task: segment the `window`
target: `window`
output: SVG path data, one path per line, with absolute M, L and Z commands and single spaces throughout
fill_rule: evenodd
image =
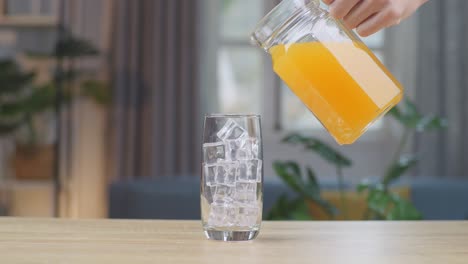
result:
M 232 113 L 248 112 L 257 113 L 261 112 L 262 108 L 261 101 L 261 87 L 263 87 L 263 64 L 261 50 L 249 44 L 249 38 L 250 32 L 261 18 L 263 11 L 263 6 L 262 1 L 240 0 L 220 0 L 220 16 L 218 58 L 218 99 L 221 112 Z
M 10 25 L 54 25 L 56 22 L 58 6 L 59 6 L 59 0 L 0 0 L 0 23 L 4 25 Z
M 5 0 L 4 3 L 5 10 L 5 14 L 9 16 L 50 16 L 55 15 L 58 3 L 58 0 Z
M 279 92 L 279 100 L 275 100 L 277 105 L 268 108 L 280 108 L 279 115 L 269 119 L 278 119 L 280 126 L 287 130 L 317 130 L 323 128 L 316 119 L 292 92 L 281 82 L 269 82 L 264 78 L 275 78 L 273 74 L 269 75 L 263 72 L 267 63 L 265 57 L 269 57 L 257 47 L 251 46 L 249 42 L 250 32 L 265 13 L 265 5 L 272 1 L 228 0 L 218 0 L 220 3 L 218 59 L 218 99 L 219 111 L 228 113 L 239 112 L 253 112 L 265 115 L 275 115 L 266 111 L 263 104 L 276 103 L 261 99 L 265 93 L 274 92 Z M 382 61 L 384 58 L 383 51 L 384 33 L 380 32 L 363 40 L 376 54 Z M 267 82 L 282 86 L 281 88 L 265 87 Z M 382 127 L 382 121 L 376 123 L 371 127 L 375 130 Z

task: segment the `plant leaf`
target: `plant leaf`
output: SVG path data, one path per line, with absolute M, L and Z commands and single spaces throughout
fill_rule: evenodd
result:
M 408 201 L 399 197 L 397 194 L 388 192 L 380 187 L 372 188 L 371 186 L 367 199 L 367 204 L 368 208 L 373 215 L 376 219 L 391 220 L 417 220 L 422 219 L 420 212 Z
M 397 120 L 403 125 L 410 128 L 416 129 L 416 131 L 421 132 L 430 131 L 445 128 L 447 124 L 446 120 L 442 118 L 434 116 L 422 116 L 418 110 L 415 104 L 408 99 L 405 99 L 404 106 L 401 111 L 399 107 L 395 107 L 388 113 Z
M 306 169 L 308 181 L 306 185 L 307 188 L 315 191 L 320 192 L 320 188 L 314 172 L 313 171 L 310 167 L 306 167 Z
M 22 114 L 24 113 L 25 101 L 26 100 L 21 100 L 23 101 L 4 103 L 0 104 L 0 118 L 2 118 L 21 115 Z
M 374 212 L 376 212 L 379 216 L 384 217 L 386 213 L 388 208 L 390 207 L 392 200 L 390 196 L 385 191 L 375 188 L 371 188 L 370 190 L 369 188 L 369 193 L 367 198 L 367 202 L 368 208 Z
M 413 206 L 413 204 L 406 200 L 401 198 L 398 195 L 394 194 L 392 196 L 393 206 L 389 211 L 385 218 L 388 220 L 421 220 L 422 216 L 420 212 Z
M 398 121 L 404 126 L 408 127 L 415 128 L 417 124 L 421 118 L 421 116 L 415 104 L 408 99 L 406 98 L 403 103 L 399 106 L 395 107 L 389 111 L 390 115 L 396 119 Z
M 35 115 L 33 114 L 40 113 L 52 109 L 54 105 L 56 96 L 56 92 L 54 87 L 51 83 L 49 84 L 43 85 L 37 88 L 33 89 L 32 93 L 25 105 L 26 109 L 25 110 L 31 115 Z
M 62 71 L 55 73 L 55 81 L 58 81 L 71 82 L 75 80 L 82 75 L 82 73 L 78 71 L 70 69 L 68 70 Z
M 427 116 L 422 118 L 418 121 L 418 122 L 416 126 L 416 131 L 421 132 L 436 130 L 445 128 L 447 127 L 447 123 L 446 119 L 441 118 L 433 116 Z
M 81 88 L 81 94 L 94 100 L 97 104 L 104 105 L 108 105 L 111 101 L 111 95 L 110 90 L 106 82 L 101 81 L 97 80 L 87 80 L 82 83 Z
M 289 220 L 311 220 L 313 219 L 310 213 L 309 208 L 305 200 L 301 198 L 297 198 L 290 203 L 290 210 L 288 216 Z
M 417 164 L 418 160 L 415 156 L 409 155 L 404 155 L 399 158 L 399 159 L 395 164 L 391 165 L 384 177 L 382 183 L 385 187 L 389 185 L 399 178 L 406 172 L 410 169 Z
M 74 58 L 88 56 L 95 56 L 99 54 L 99 52 L 95 46 L 89 41 L 84 39 L 73 37 L 69 37 L 65 39 L 58 42 L 55 49 L 55 56 L 63 58 Z
M 388 113 L 390 116 L 394 117 L 394 118 L 402 123 L 406 122 L 405 121 L 401 112 L 398 106 L 396 106 L 392 108 Z
M 307 142 L 307 138 L 306 138 L 301 135 L 297 133 L 292 133 L 283 138 L 282 141 L 283 143 L 296 144 L 303 144 Z
M 317 181 L 313 179 L 310 182 L 310 180 L 313 175 L 312 170 L 308 169 L 308 176 L 309 180 L 307 184 L 303 181 L 301 174 L 302 175 L 300 168 L 298 164 L 294 162 L 281 162 L 277 161 L 273 163 L 273 168 L 278 175 L 286 184 L 289 187 L 300 195 L 301 199 L 306 200 L 310 200 L 314 202 L 324 209 L 328 214 L 333 216 L 337 214 L 337 211 L 335 207 L 327 201 L 321 197 L 320 190 Z
M 299 193 L 304 193 L 303 187 L 304 183 L 302 179 L 301 174 L 300 168 L 298 164 L 294 162 L 281 162 L 277 161 L 273 163 L 273 168 L 278 175 L 290 188 Z
M 19 94 L 23 90 L 29 87 L 32 83 L 35 77 L 35 72 L 23 72 L 19 67 L 13 60 L 9 59 L 0 60 L 0 81 L 1 85 L 0 94 Z
M 310 215 L 308 207 L 306 201 L 301 197 L 297 198 L 291 201 L 289 201 L 286 194 L 282 194 L 277 200 L 268 214 L 266 218 L 268 220 L 312 220 L 312 216 Z
M 309 138 L 306 143 L 306 149 L 312 150 L 317 154 L 327 161 L 331 163 L 336 166 L 347 167 L 351 166 L 352 164 L 351 160 L 346 157 L 325 143 L 317 139 L 311 138 Z
M 305 186 L 304 194 L 305 194 L 307 198 L 313 201 L 317 204 L 321 206 L 329 215 L 333 216 L 337 214 L 337 210 L 332 204 L 325 200 L 321 197 L 320 188 L 316 177 L 313 171 L 310 167 L 306 167 L 306 169 L 308 180 L 307 184 Z
M 366 182 L 362 182 L 357 185 L 356 190 L 359 193 L 361 193 L 369 189 L 370 187 L 371 189 L 371 186 L 369 182 L 365 181 Z
M 288 172 L 290 173 L 298 179 L 298 181 L 302 182 L 302 178 L 301 175 L 302 173 L 300 167 L 297 162 L 291 161 L 287 161 L 282 163 Z
M 266 215 L 266 220 L 283 220 L 287 219 L 288 206 L 288 202 L 286 194 L 282 194 L 277 200 L 270 210 L 267 216 Z
M 416 106 L 410 99 L 406 98 L 404 101 L 404 107 L 405 105 L 404 111 L 404 115 L 409 118 L 411 119 L 415 119 L 421 116 Z
M 282 140 L 282 142 L 291 144 L 295 145 L 299 144 L 303 145 L 306 150 L 311 150 L 320 156 L 327 161 L 335 165 L 335 166 L 348 167 L 352 164 L 351 160 L 332 148 L 331 146 L 318 139 L 311 137 L 304 136 L 297 133 L 291 133 Z

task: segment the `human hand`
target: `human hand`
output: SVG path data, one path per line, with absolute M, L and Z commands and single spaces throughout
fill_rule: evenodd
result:
M 412 14 L 422 5 L 429 0 L 322 0 L 325 4 L 329 5 L 330 13 L 334 18 L 343 20 L 345 25 L 350 29 L 356 29 L 357 33 L 363 37 L 368 36 L 384 28 L 395 25 L 400 23 L 400 21 L 408 17 Z

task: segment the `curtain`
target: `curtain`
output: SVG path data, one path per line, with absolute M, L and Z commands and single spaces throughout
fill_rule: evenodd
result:
M 429 2 L 420 10 L 419 23 L 419 32 L 417 86 L 415 98 L 423 113 L 434 113 L 446 117 L 448 122 L 448 128 L 441 132 L 417 135 L 415 139 L 415 148 L 421 159 L 417 172 L 420 175 L 428 176 L 461 177 L 468 177 L 468 58 L 468 0 L 435 0 Z
M 111 174 L 118 179 L 126 179 L 140 177 L 153 177 L 197 174 L 199 165 L 199 124 L 201 120 L 199 114 L 199 91 L 197 83 L 197 0 L 118 0 L 114 12 L 114 45 L 112 55 L 113 72 L 114 106 L 112 121 L 112 141 Z

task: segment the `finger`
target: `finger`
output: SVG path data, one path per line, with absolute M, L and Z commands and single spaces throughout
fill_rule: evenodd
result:
M 322 0 L 323 3 L 327 5 L 328 5 L 332 4 L 334 0 Z
M 345 24 L 348 28 L 353 29 L 373 15 L 385 7 L 385 4 L 383 4 L 383 1 L 378 1 L 364 0 L 355 5 L 354 7 L 343 19 Z
M 382 29 L 391 26 L 400 22 L 402 14 L 399 10 L 393 7 L 390 7 L 378 13 L 373 15 L 363 22 L 357 26 L 356 30 L 359 35 L 363 37 L 366 37 L 373 34 Z
M 402 16 L 402 20 L 407 18 L 417 10 L 421 5 L 425 4 L 428 0 L 422 0 L 420 1 L 413 1 L 409 8 L 406 9 Z
M 334 0 L 332 4 L 330 6 L 330 11 L 329 11 L 332 16 L 337 19 L 341 19 L 345 17 L 349 12 L 360 0 Z

